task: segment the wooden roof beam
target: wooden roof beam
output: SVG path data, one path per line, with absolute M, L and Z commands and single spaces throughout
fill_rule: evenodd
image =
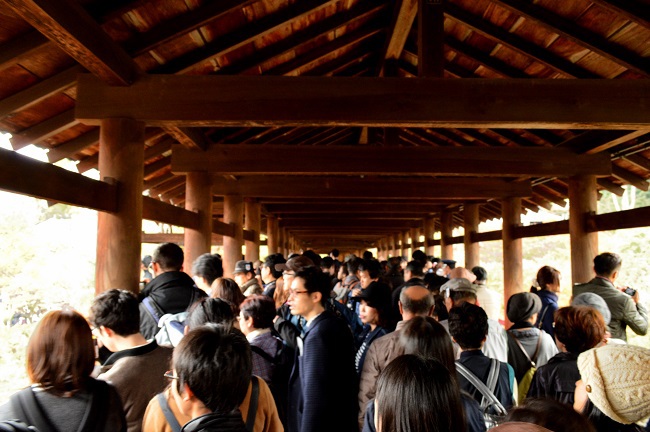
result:
M 373 148 L 371 152 L 365 146 L 344 146 L 330 147 L 322 146 L 254 145 L 232 145 L 225 144 L 212 146 L 205 152 L 190 151 L 179 146 L 172 147 L 172 172 L 179 173 L 202 171 L 235 175 L 283 175 L 289 173 L 293 175 L 405 175 L 494 176 L 498 177 L 526 175 L 541 176 L 567 176 L 583 174 L 606 176 L 611 175 L 611 163 L 609 154 L 578 155 L 567 149 L 536 148 L 476 147 L 468 148 L 464 147 L 441 149 L 430 147 L 395 148 L 390 146 Z M 298 159 L 305 162 L 297 164 Z
M 515 35 L 504 29 L 485 20 L 481 17 L 466 11 L 453 3 L 449 2 L 445 6 L 445 14 L 451 18 L 469 27 L 490 39 L 494 39 L 514 50 L 527 57 L 532 58 L 556 71 L 571 77 L 578 78 L 599 78 L 599 76 L 563 58 L 557 56 L 537 45 Z
M 321 126 L 447 127 L 508 128 L 647 129 L 650 123 L 646 108 L 650 103 L 650 82 L 646 80 L 592 80 L 504 79 L 454 80 L 430 78 L 408 79 L 379 78 L 214 76 L 169 76 L 149 75 L 128 87 L 110 87 L 91 75 L 81 75 L 78 84 L 77 118 L 88 124 L 98 125 L 103 118 L 127 116 L 145 122 L 151 126 Z
M 117 212 L 117 186 L 104 182 L 94 180 L 48 163 L 41 162 L 26 156 L 21 155 L 10 150 L 0 149 L 0 189 L 33 197 L 101 211 Z
M 96 128 L 90 131 L 49 150 L 47 155 L 50 163 L 55 163 L 63 159 L 68 158 L 82 150 L 98 143 L 100 134 L 99 129 Z
M 203 150 L 207 149 L 209 143 L 208 141 L 200 129 L 195 128 L 173 127 L 166 127 L 164 129 L 168 134 L 182 145 L 188 149 Z
M 358 213 L 381 214 L 386 213 L 399 214 L 410 214 L 422 216 L 424 214 L 433 214 L 443 210 L 444 205 L 430 204 L 405 204 L 397 202 L 391 204 L 385 203 L 368 204 L 355 201 L 353 205 L 344 202 L 338 203 L 308 203 L 296 205 L 297 204 L 266 204 L 265 207 L 268 212 L 278 215 L 290 216 L 291 215 L 315 213 L 320 214 L 333 213 L 337 214 Z
M 613 163 L 612 168 L 612 172 L 613 176 L 626 183 L 628 183 L 644 191 L 648 191 L 649 185 L 647 180 Z
M 143 204 L 142 217 L 143 219 L 166 223 L 171 225 L 194 229 L 200 229 L 199 214 L 158 200 L 154 198 L 143 196 Z
M 403 49 L 406 43 L 414 21 L 418 11 L 418 0 L 400 0 L 396 2 L 394 11 L 387 40 L 384 48 L 379 67 L 379 76 L 385 76 L 386 72 L 386 66 L 387 62 L 396 61 L 400 58 Z
M 23 148 L 30 144 L 38 144 L 52 136 L 79 123 L 75 118 L 74 108 L 54 116 L 23 131 L 17 134 L 13 134 L 10 140 L 13 149 L 18 150 Z
M 597 184 L 601 187 L 610 192 L 618 196 L 622 196 L 626 190 L 619 185 L 609 180 L 604 178 L 599 178 L 601 179 L 597 179 Z
M 248 176 L 235 180 L 229 180 L 216 175 L 213 181 L 213 194 L 218 195 L 235 194 L 259 198 L 273 197 L 314 198 L 358 198 L 363 200 L 377 198 L 411 199 L 417 197 L 467 199 L 479 199 L 513 196 L 530 196 L 532 192 L 530 182 L 508 182 L 492 178 L 472 179 L 462 177 L 442 179 L 438 178 L 424 179 L 340 177 L 304 177 L 276 176 L 270 182 L 268 176 Z
M 176 177 L 170 171 L 159 176 L 151 178 L 150 180 L 145 180 L 143 183 L 143 191 L 149 190 L 158 186 Z
M 637 2 L 631 2 L 627 0 L 590 0 L 594 3 L 611 10 L 631 21 L 636 23 L 641 26 L 646 28 L 650 28 L 650 15 L 647 6 L 643 7 L 643 3 Z
M 139 72 L 135 62 L 120 46 L 116 44 L 91 16 L 85 11 L 79 3 L 71 0 L 5 0 L 20 16 L 88 70 L 106 82 L 113 85 L 129 85 L 134 81 Z
M 510 0 L 493 0 L 500 6 L 540 25 L 550 31 L 561 35 L 609 60 L 625 67 L 645 77 L 650 76 L 650 64 L 649 60 L 627 50 L 623 46 L 616 45 L 606 39 L 579 26 L 575 23 L 542 7 L 526 1 Z
M 31 31 L 26 34 L 16 37 L 8 42 L 6 42 L 0 46 L 0 71 L 5 69 L 18 63 L 25 58 L 26 58 L 34 52 L 50 42 L 47 38 L 37 31 Z
M 496 58 L 485 52 L 468 44 L 462 42 L 450 35 L 445 36 L 445 45 L 454 51 L 477 62 L 486 68 L 501 75 L 506 78 L 530 78 L 530 76 L 525 72 L 508 64 L 500 59 Z

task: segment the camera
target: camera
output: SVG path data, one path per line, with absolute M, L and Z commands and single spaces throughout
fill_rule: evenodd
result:
M 634 296 L 636 294 L 636 290 L 630 287 L 626 287 L 624 290 L 624 293 L 629 294 L 627 295 Z

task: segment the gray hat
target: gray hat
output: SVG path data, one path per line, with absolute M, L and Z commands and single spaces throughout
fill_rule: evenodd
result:
M 456 278 L 450 280 L 441 286 L 440 291 L 445 291 L 447 290 L 452 291 L 456 291 L 469 292 L 477 295 L 477 286 L 471 282 L 467 279 L 463 278 Z
M 599 311 L 603 317 L 606 325 L 609 325 L 611 318 L 611 313 L 608 306 L 604 299 L 600 296 L 594 293 L 589 292 L 585 292 L 573 298 L 571 305 L 574 306 L 588 306 L 593 308 Z
M 532 316 L 540 311 L 542 307 L 542 303 L 540 297 L 535 294 L 527 292 L 515 293 L 508 300 L 506 310 L 508 319 L 513 323 L 523 322 L 527 320 Z
M 249 261 L 241 260 L 236 262 L 235 269 L 234 268 L 233 274 L 254 272 L 253 271 L 253 263 Z

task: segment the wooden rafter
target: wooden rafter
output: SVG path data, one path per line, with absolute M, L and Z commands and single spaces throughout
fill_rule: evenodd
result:
M 0 45 L 0 71 L 18 63 L 32 53 L 49 43 L 47 38 L 37 31 L 30 31 L 29 33 L 17 37 L 11 41 Z
M 48 119 L 16 134 L 10 139 L 13 150 L 18 150 L 30 144 L 37 144 L 54 135 L 79 123 L 75 118 L 74 109 L 70 109 Z
M 397 61 L 400 57 L 418 11 L 418 0 L 401 0 L 396 3 L 395 11 L 390 25 L 387 39 L 380 62 L 379 71 L 379 76 L 384 76 L 385 72 L 386 62 Z

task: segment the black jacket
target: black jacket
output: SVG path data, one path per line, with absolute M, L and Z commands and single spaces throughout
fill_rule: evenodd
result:
M 161 314 L 169 313 L 173 314 L 182 312 L 187 310 L 193 301 L 207 296 L 207 294 L 195 286 L 194 282 L 190 276 L 183 272 L 177 271 L 171 271 L 160 274 L 149 283 L 140 294 L 141 299 L 149 297 L 153 300 L 160 309 Z M 142 334 L 146 339 L 150 339 L 154 337 L 158 331 L 158 324 L 154 319 L 143 303 L 140 303 L 140 330 Z
M 210 413 L 196 418 L 185 424 L 181 430 L 181 432 L 247 432 L 247 430 L 238 409 L 235 412 L 223 415 L 223 414 Z
M 528 392 L 527 397 L 548 397 L 572 406 L 574 401 L 575 382 L 581 379 L 577 364 L 578 355 L 567 352 L 562 352 L 551 358 L 547 364 L 537 369 Z

